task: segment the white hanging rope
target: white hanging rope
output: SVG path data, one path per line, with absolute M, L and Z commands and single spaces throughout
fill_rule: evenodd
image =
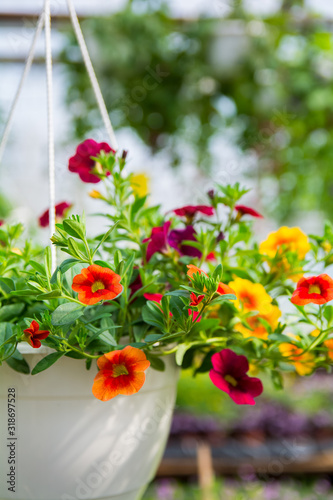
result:
M 68 7 L 73 27 L 77 40 L 79 44 L 83 59 L 92 85 L 99 108 L 107 131 L 110 139 L 110 146 L 117 151 L 118 147 L 117 142 L 111 122 L 100 88 L 88 51 L 73 3 L 72 0 L 67 0 Z
M 44 9 L 39 18 L 29 52 L 26 61 L 23 73 L 15 96 L 9 114 L 0 143 L 0 163 L 7 143 L 11 128 L 15 112 L 24 83 L 29 73 L 33 60 L 37 41 L 43 28 L 44 24 Z
M 49 164 L 49 216 L 50 236 L 51 238 L 55 231 L 55 220 L 56 216 L 55 211 L 55 157 L 54 134 L 53 98 L 52 64 L 51 30 L 50 0 L 45 0 L 45 36 L 46 58 L 47 88 L 47 103 L 48 125 L 48 142 Z M 54 272 L 56 268 L 56 247 L 51 244 L 52 266 L 52 272 Z

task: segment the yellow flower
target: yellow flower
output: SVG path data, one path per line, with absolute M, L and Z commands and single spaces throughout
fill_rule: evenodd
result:
M 12 252 L 16 254 L 21 256 L 22 254 L 22 252 L 19 248 L 15 247 L 11 249 Z
M 254 283 L 248 280 L 240 278 L 236 278 L 235 280 L 229 283 L 229 285 L 234 291 L 236 295 L 237 299 L 234 304 L 239 310 L 243 310 L 245 312 L 254 311 L 258 311 L 259 314 L 270 314 L 272 311 L 272 298 L 268 294 L 262 284 Z
M 328 241 L 324 241 L 321 245 L 325 252 L 328 253 L 332 250 L 332 246 Z
M 130 184 L 134 194 L 139 197 L 143 197 L 147 195 L 149 191 L 149 177 L 144 173 L 139 173 L 141 174 L 136 174 L 131 176 L 131 179 Z
M 279 345 L 279 349 L 282 355 L 289 358 L 289 362 L 293 364 L 297 373 L 302 376 L 310 374 L 313 370 L 315 366 L 314 355 L 309 352 L 305 352 L 300 348 L 294 344 L 290 343 L 283 343 Z
M 259 372 L 259 368 L 256 364 L 252 363 L 249 364 L 249 369 L 248 374 L 251 376 L 256 376 Z
M 92 190 L 89 194 L 90 197 L 94 199 L 105 199 L 103 195 L 98 191 L 96 190 Z
M 307 236 L 302 232 L 300 228 L 296 227 L 291 228 L 284 226 L 269 234 L 266 240 L 261 243 L 259 247 L 259 250 L 261 254 L 274 258 L 277 252 L 285 250 L 297 253 L 299 259 L 303 259 L 310 249 L 311 248 Z
M 273 332 L 276 328 L 278 324 L 278 321 L 281 315 L 280 309 L 276 306 L 272 305 L 268 314 L 255 315 L 251 317 L 246 318 L 246 321 L 250 328 L 248 328 L 241 323 L 236 324 L 234 328 L 241 333 L 242 333 L 245 338 L 254 337 L 260 338 L 267 341 L 268 335 L 268 331 L 264 324 L 259 320 L 261 319 L 265 320 L 270 326 Z

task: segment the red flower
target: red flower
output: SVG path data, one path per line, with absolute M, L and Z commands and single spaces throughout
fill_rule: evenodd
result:
M 196 296 L 196 294 L 192 292 L 190 295 L 191 301 L 190 306 L 197 307 L 201 302 L 204 299 L 205 295 L 202 295 Z
M 192 309 L 188 309 L 188 314 L 192 319 L 193 322 L 197 322 L 197 323 L 201 321 L 202 317 L 203 316 L 199 316 L 200 312 L 198 311 L 193 311 Z
M 209 373 L 211 380 L 216 387 L 227 393 L 236 404 L 243 404 L 254 405 L 255 403 L 254 398 L 260 395 L 263 391 L 263 386 L 261 381 L 257 378 L 249 377 L 246 373 L 249 369 L 249 364 L 247 358 L 242 355 L 238 355 L 229 349 L 223 349 L 223 350 L 213 355 L 212 360 L 213 369 Z
M 243 216 L 244 215 L 250 215 L 254 217 L 261 218 L 263 218 L 263 216 L 259 213 L 253 209 L 249 207 L 242 205 L 236 205 L 235 208 L 238 212 L 238 216 L 239 218 Z
M 0 220 L 0 228 L 3 224 L 4 226 L 4 220 Z
M 214 214 L 214 208 L 210 206 L 202 205 L 195 206 L 189 205 L 183 207 L 173 210 L 173 211 L 176 215 L 181 217 L 185 217 L 189 220 L 193 219 L 197 213 L 201 213 L 207 216 L 213 216 Z
M 95 304 L 102 300 L 113 300 L 122 292 L 123 287 L 120 283 L 121 277 L 110 269 L 99 266 L 99 265 L 94 264 L 86 268 L 82 269 L 81 273 L 75 276 L 73 280 L 72 289 L 77 292 L 79 301 L 85 304 L 91 305 Z
M 58 203 L 55 207 L 56 218 L 63 218 L 66 214 L 66 212 L 73 206 L 67 202 Z M 49 210 L 48 208 L 39 218 L 39 224 L 41 227 L 45 227 L 49 226 Z
M 77 147 L 75 155 L 69 159 L 69 170 L 72 172 L 78 173 L 82 181 L 88 183 L 96 183 L 100 182 L 101 178 L 93 173 L 94 168 L 99 166 L 97 165 L 95 160 L 92 159 L 92 157 L 97 157 L 103 150 L 106 154 L 112 152 L 113 154 L 117 153 L 106 143 L 98 143 L 92 139 L 86 140 Z
M 150 301 L 154 301 L 160 304 L 163 297 L 163 295 L 158 293 L 153 294 L 147 293 L 145 293 L 143 294 L 146 299 Z
M 26 341 L 34 348 L 38 348 L 41 347 L 41 341 L 39 340 L 42 340 L 48 337 L 50 333 L 49 331 L 39 330 L 39 326 L 38 322 L 34 321 L 32 321 L 29 328 L 25 329 L 24 332 Z
M 168 248 L 167 239 L 168 234 L 171 223 L 170 221 L 166 221 L 163 226 L 153 228 L 150 237 L 143 240 L 143 243 L 149 242 L 147 248 L 146 257 L 148 263 L 154 254 L 158 252 L 163 254 L 168 252 Z
M 213 262 L 217 260 L 215 253 L 216 252 L 211 252 L 207 255 L 206 260 L 207 261 Z
M 118 395 L 131 395 L 137 393 L 142 387 L 145 381 L 145 371 L 150 365 L 143 351 L 134 347 L 128 346 L 121 350 L 117 350 L 106 354 L 98 359 L 97 364 L 100 370 L 94 380 L 92 391 L 95 397 L 103 401 L 107 401 Z
M 298 305 L 304 305 L 309 303 L 322 304 L 326 303 L 333 300 L 333 281 L 331 277 L 326 274 L 322 274 L 316 277 L 306 278 L 302 278 L 298 281 L 296 290 L 293 293 L 291 300 L 292 303 Z
M 171 231 L 168 237 L 168 242 L 170 246 L 178 251 L 181 256 L 188 256 L 201 258 L 202 254 L 200 250 L 196 248 L 189 245 L 183 244 L 183 241 L 197 241 L 196 235 L 197 233 L 192 225 L 188 225 L 183 229 L 176 229 Z

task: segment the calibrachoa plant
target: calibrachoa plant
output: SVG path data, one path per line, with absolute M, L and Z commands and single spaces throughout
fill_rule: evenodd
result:
M 164 371 L 164 357 L 174 355 L 177 364 L 184 369 L 191 369 L 194 374 L 208 372 L 213 385 L 231 397 L 236 404 L 255 404 L 255 398 L 263 393 L 262 375 L 269 375 L 276 387 L 281 388 L 285 372 L 309 375 L 319 368 L 330 370 L 333 356 L 333 281 L 325 269 L 333 263 L 333 226 L 327 221 L 322 235 L 307 236 L 298 227 L 282 227 L 259 242 L 254 239 L 252 221 L 263 216 L 253 208 L 239 203 L 246 191 L 238 184 L 225 186 L 217 185 L 207 193 L 206 200 L 197 205 L 179 206 L 164 214 L 159 206 L 149 206 L 146 176 L 130 174 L 126 167 L 126 151 L 119 155 L 106 144 L 90 139 L 79 145 L 69 162 L 69 170 L 80 177 L 81 181 L 101 186 L 100 190 L 93 189 L 90 194 L 103 208 L 107 228 L 105 233 L 87 237 L 84 216 L 66 216 L 71 204 L 65 201 L 58 205 L 58 222 L 52 242 L 58 249 L 59 264 L 55 272 L 51 273 L 51 251 L 36 248 L 29 242 L 21 245 L 22 226 L 3 224 L 0 230 L 0 360 L 19 372 L 35 375 L 48 368 L 63 357 L 73 358 L 72 363 L 85 362 L 88 370 L 96 363 L 99 371 L 92 381 L 92 391 L 96 398 L 106 402 L 118 395 L 132 395 L 143 387 L 147 368 Z M 22 341 L 37 351 L 43 345 L 52 351 L 31 368 L 19 351 Z M 42 226 L 48 225 L 48 210 L 39 221 Z M 67 256 L 61 262 L 60 251 Z

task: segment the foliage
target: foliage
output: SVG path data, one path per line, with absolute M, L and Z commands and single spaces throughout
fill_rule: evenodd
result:
M 89 369 L 93 360 L 113 351 L 129 346 L 144 350 L 153 368 L 164 370 L 163 357 L 174 353 L 178 365 L 185 369 L 191 368 L 194 374 L 209 372 L 212 368 L 211 356 L 227 347 L 250 360 L 250 373 L 266 373 L 278 389 L 283 386 L 283 373 L 293 371 L 305 376 L 320 367 L 329 370 L 332 362 L 333 308 L 327 304 L 333 297 L 332 280 L 323 273 L 315 283 L 302 280 L 293 294 L 290 312 L 284 305 L 282 318 L 279 307 L 288 300 L 294 288 L 293 280 L 319 266 L 323 269 L 333 262 L 333 227 L 327 222 L 322 236 L 312 235 L 310 244 L 307 236 L 297 228 L 282 228 L 259 245 L 254 239 L 247 214 L 236 205 L 246 191 L 238 184 L 231 186 L 216 185 L 207 197 L 209 205 L 188 206 L 163 216 L 159 206 L 149 206 L 146 196 L 139 195 L 137 187 L 132 188 L 132 175 L 126 169 L 126 152 L 119 156 L 102 150 L 89 167 L 85 157 L 80 168 L 91 168 L 98 181 L 104 183 L 104 194 L 93 192 L 107 206 L 103 212 L 108 228 L 106 233 L 87 238 L 84 217 L 74 215 L 59 222 L 51 242 L 67 256 L 53 273 L 50 248 L 46 248 L 43 257 L 28 241 L 22 249 L 17 248 L 17 239 L 21 237 L 22 227 L 5 225 L 0 229 L 0 301 L 0 357 L 14 369 L 26 373 L 29 368 L 17 349 L 19 342 L 28 342 L 35 348 L 41 344 L 54 350 L 32 369 L 32 375 L 45 370 L 63 356 L 85 360 Z M 300 288 L 310 300 L 307 306 L 298 305 Z M 225 375 L 233 386 L 238 383 L 237 373 Z M 32 336 L 36 333 L 37 345 L 31 343 Z M 248 371 L 243 363 L 242 373 Z
M 242 2 L 235 2 L 227 18 L 186 21 L 171 18 L 165 8 L 153 9 L 140 15 L 135 13 L 136 2 L 132 1 L 125 10 L 110 17 L 87 20 L 83 29 L 91 36 L 91 48 L 97 61 L 97 71 L 114 124 L 118 127 L 131 127 L 154 152 L 167 149 L 174 164 L 181 163 L 188 155 L 189 148 L 195 153 L 199 167 L 206 169 L 212 162 L 210 146 L 212 139 L 223 135 L 238 144 L 242 151 L 254 155 L 259 164 L 250 175 L 259 175 L 260 196 L 268 214 L 281 221 L 301 210 L 321 210 L 329 214 L 333 210 L 331 164 L 333 141 L 331 122 L 333 65 L 332 48 L 332 36 L 325 20 L 313 15 L 303 2 L 284 2 L 283 8 L 272 17 L 261 20 L 255 18 L 243 9 Z M 64 53 L 69 79 L 68 102 L 74 115 L 75 136 L 81 138 L 98 123 L 95 102 L 74 40 L 69 34 L 69 44 Z M 165 76 L 149 78 L 157 67 Z M 234 167 L 226 165 L 224 169 L 228 174 Z M 232 53 L 228 47 L 231 40 L 235 47 Z

